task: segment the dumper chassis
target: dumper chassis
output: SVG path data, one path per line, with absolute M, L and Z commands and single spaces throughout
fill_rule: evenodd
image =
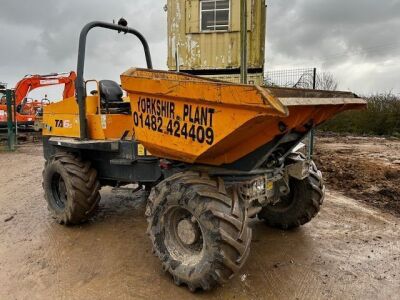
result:
M 150 192 L 146 207 L 148 234 L 152 242 L 155 255 L 161 260 L 164 270 L 169 272 L 177 285 L 186 285 L 192 292 L 198 289 L 209 290 L 218 284 L 222 284 L 240 271 L 249 256 L 252 233 L 250 222 L 258 216 L 271 226 L 284 229 L 295 228 L 308 222 L 317 215 L 324 198 L 324 186 L 321 174 L 313 162 L 298 152 L 298 144 L 316 124 L 315 120 L 306 118 L 300 126 L 291 128 L 283 121 L 275 123 L 278 134 L 261 146 L 235 159 L 218 164 L 192 161 L 180 154 L 176 156 L 167 144 L 155 147 L 143 137 L 154 133 L 158 138 L 175 139 L 149 124 L 148 129 L 140 127 L 138 120 L 141 105 L 132 102 L 134 97 L 128 93 L 131 99 L 128 105 L 118 100 L 123 94 L 114 83 L 99 81 L 99 98 L 87 96 L 83 76 L 87 33 L 95 26 L 132 34 L 138 37 L 144 47 L 148 70 L 132 71 L 153 76 L 160 76 L 157 86 L 166 77 L 183 78 L 183 83 L 210 84 L 218 83 L 174 73 L 163 72 L 153 73 L 150 53 L 146 40 L 139 32 L 125 26 L 100 22 L 92 22 L 85 26 L 80 37 L 76 86 L 78 99 L 65 100 L 60 104 L 52 104 L 46 107 L 44 113 L 43 145 L 46 162 L 43 174 L 43 186 L 48 207 L 53 216 L 60 224 L 71 225 L 84 223 L 96 212 L 100 199 L 101 186 L 118 186 L 135 183 Z M 124 123 L 118 134 L 108 130 L 102 125 L 107 124 L 114 129 L 122 123 L 108 121 L 113 117 Z M 282 116 L 289 114 L 278 101 L 271 110 Z M 320 92 L 317 97 L 326 99 L 332 97 L 331 93 Z M 291 97 L 294 91 L 284 89 L 277 92 Z M 348 100 L 335 110 L 332 114 L 342 110 L 349 104 Z M 353 94 L 344 93 L 334 97 L 356 98 Z M 106 136 L 102 138 L 91 137 L 102 133 L 100 123 Z M 181 140 L 191 146 L 191 140 Z M 249 90 L 243 85 L 235 88 Z M 204 142 L 200 147 L 211 147 Z M 266 102 L 259 104 L 267 109 Z M 68 116 L 71 120 L 60 122 Z M 309 96 L 313 91 L 305 91 Z M 359 106 L 363 103 L 354 100 Z M 183 119 L 175 118 L 178 123 Z M 124 80 L 130 80 L 129 74 Z M 161 96 L 161 87 L 157 95 Z M 188 147 L 190 152 L 196 149 Z
M 131 183 L 153 187 L 147 201 L 146 212 L 148 223 L 148 233 L 153 244 L 153 251 L 161 259 L 164 269 L 170 273 L 178 286 L 184 284 L 192 291 L 199 289 L 209 290 L 216 285 L 224 283 L 239 271 L 246 261 L 250 251 L 252 232 L 249 222 L 258 216 L 272 227 L 288 229 L 300 226 L 310 221 L 318 213 L 324 197 L 324 187 L 321 174 L 313 162 L 308 162 L 301 153 L 290 153 L 286 165 L 273 169 L 259 169 L 252 172 L 183 164 L 179 162 L 170 162 L 157 158 L 142 158 L 130 150 L 139 148 L 135 141 L 102 142 L 74 141 L 55 137 L 44 140 L 46 164 L 43 176 L 43 184 L 49 209 L 60 224 L 73 225 L 84 223 L 96 212 L 100 199 L 99 189 L 104 185 L 118 186 Z M 266 183 L 275 185 L 270 191 L 261 186 Z

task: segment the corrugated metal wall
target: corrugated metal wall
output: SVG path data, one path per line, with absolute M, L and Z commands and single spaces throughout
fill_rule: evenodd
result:
M 170 70 L 176 70 L 176 51 L 179 55 L 180 70 L 235 69 L 240 68 L 240 0 L 231 0 L 231 7 L 230 30 L 227 32 L 200 32 L 200 0 L 168 0 L 168 66 Z M 263 68 L 264 64 L 265 40 L 265 0 L 248 0 L 248 48 L 249 58 L 248 65 L 249 69 L 258 69 Z

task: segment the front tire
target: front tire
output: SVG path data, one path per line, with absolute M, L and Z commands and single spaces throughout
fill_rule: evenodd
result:
M 323 202 L 325 194 L 325 187 L 322 179 L 322 175 L 313 161 L 311 161 L 308 177 L 302 180 L 298 180 L 294 178 L 289 179 L 290 192 L 289 195 L 282 197 L 278 204 L 265 206 L 258 215 L 259 218 L 265 221 L 268 226 L 285 230 L 295 228 L 310 222 L 318 213 Z
M 58 223 L 66 225 L 73 225 L 80 224 L 87 221 L 97 210 L 100 199 L 100 184 L 97 178 L 97 171 L 90 166 L 90 162 L 84 162 L 79 158 L 70 153 L 64 152 L 59 152 L 54 155 L 45 165 L 43 173 L 43 186 L 49 210 Z
M 247 224 L 245 210 L 239 202 L 231 199 L 227 194 L 222 180 L 214 180 L 193 172 L 185 172 L 174 175 L 163 181 L 152 190 L 146 210 L 148 218 L 148 233 L 152 241 L 155 254 L 161 259 L 164 269 L 172 275 L 177 285 L 186 284 L 192 292 L 198 289 L 209 290 L 231 278 L 244 264 L 249 254 L 252 233 Z

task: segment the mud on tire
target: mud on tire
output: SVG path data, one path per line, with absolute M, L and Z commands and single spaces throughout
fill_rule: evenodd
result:
M 164 270 L 169 272 L 177 285 L 186 284 L 191 291 L 198 289 L 209 290 L 231 278 L 244 264 L 249 254 L 252 233 L 247 224 L 245 211 L 239 202 L 231 199 L 227 194 L 222 180 L 214 180 L 194 172 L 183 172 L 175 175 L 163 181 L 153 189 L 150 195 L 146 211 L 148 218 L 148 233 L 153 244 L 153 250 L 162 262 Z M 190 228 L 189 233 L 185 235 L 185 229 Z
M 291 192 L 288 196 L 282 197 L 281 201 L 275 205 L 269 205 L 263 208 L 261 212 L 258 215 L 259 218 L 264 220 L 268 226 L 285 230 L 295 228 L 310 222 L 318 213 L 323 202 L 325 194 L 325 187 L 322 179 L 322 175 L 312 160 L 310 164 L 309 176 L 303 180 L 298 180 L 291 177 L 289 181 L 289 184 Z
M 90 162 L 84 162 L 79 158 L 70 153 L 60 152 L 54 155 L 50 160 L 46 162 L 43 174 L 43 186 L 48 207 L 53 216 L 60 224 L 69 225 L 73 225 L 82 223 L 88 220 L 97 210 L 100 199 L 100 184 L 97 178 L 97 171 L 90 166 Z

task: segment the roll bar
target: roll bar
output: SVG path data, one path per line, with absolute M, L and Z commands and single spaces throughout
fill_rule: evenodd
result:
M 88 138 L 87 129 L 86 116 L 85 93 L 84 70 L 85 61 L 86 45 L 87 36 L 90 30 L 96 27 L 104 28 L 120 32 L 133 34 L 140 40 L 143 46 L 145 54 L 147 66 L 148 70 L 153 68 L 152 63 L 150 52 L 148 44 L 146 40 L 142 34 L 136 30 L 128 27 L 115 24 L 98 21 L 93 21 L 84 26 L 80 34 L 79 42 L 76 85 L 77 99 L 79 107 L 80 136 L 79 138 L 83 140 Z

